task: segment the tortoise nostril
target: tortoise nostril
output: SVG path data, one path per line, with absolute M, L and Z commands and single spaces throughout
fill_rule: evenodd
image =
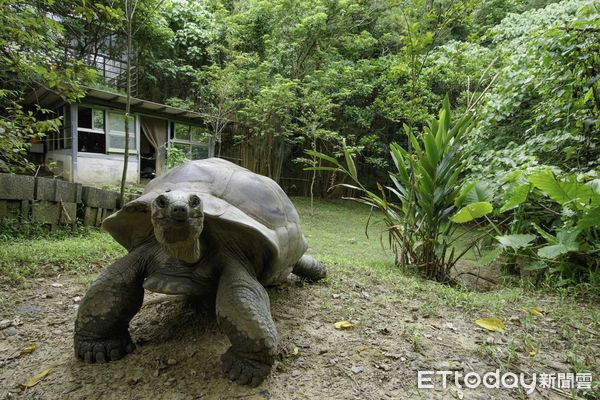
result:
M 183 205 L 176 205 L 172 207 L 171 211 L 171 215 L 173 219 L 178 220 L 183 220 L 187 219 L 187 208 Z

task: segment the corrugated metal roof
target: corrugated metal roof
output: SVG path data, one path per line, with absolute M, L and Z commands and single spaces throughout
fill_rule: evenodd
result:
M 131 100 L 132 111 L 135 113 L 143 113 L 158 117 L 186 120 L 198 123 L 202 122 L 202 117 L 199 113 L 150 101 L 132 97 Z M 79 103 L 99 103 L 119 109 L 125 109 L 127 98 L 125 95 L 110 92 L 103 90 L 91 88 L 86 88 L 86 95 Z M 26 97 L 26 103 L 31 104 L 38 104 L 44 107 L 55 107 L 63 104 L 64 100 L 55 92 L 46 88 L 40 87 Z

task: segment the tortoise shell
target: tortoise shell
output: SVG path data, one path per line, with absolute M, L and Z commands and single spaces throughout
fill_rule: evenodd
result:
M 244 229 L 257 235 L 271 253 L 270 264 L 263 266 L 260 281 L 266 285 L 280 283 L 286 279 L 295 264 L 306 251 L 307 245 L 300 228 L 299 216 L 293 204 L 276 182 L 264 176 L 259 175 L 226 160 L 215 158 L 192 161 L 176 167 L 149 182 L 141 196 L 123 206 L 121 210 L 105 219 L 102 226 L 112 235 L 114 239 L 130 251 L 154 235 L 150 215 L 150 203 L 161 193 L 176 190 L 198 195 L 203 203 L 203 211 L 206 219 L 211 219 L 213 223 L 226 224 L 227 229 Z M 207 224 L 204 229 L 210 229 L 211 224 Z M 255 246 L 257 241 L 248 241 Z

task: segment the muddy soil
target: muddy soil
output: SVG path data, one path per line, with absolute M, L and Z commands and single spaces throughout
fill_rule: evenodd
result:
M 120 361 L 97 365 L 87 365 L 73 357 L 72 344 L 73 324 L 79 303 L 93 277 L 68 276 L 35 279 L 20 288 L 0 286 L 2 313 L 0 317 L 0 399 L 380 399 L 446 398 L 451 399 L 499 399 L 526 398 L 516 390 L 442 388 L 439 381 L 435 389 L 417 390 L 417 370 L 494 371 L 498 366 L 481 354 L 482 343 L 506 344 L 506 338 L 500 334 L 492 335 L 477 327 L 458 311 L 441 309 L 433 315 L 422 315 L 420 300 L 409 295 L 403 296 L 402 288 L 389 283 L 383 283 L 365 271 L 343 272 L 332 268 L 329 283 L 307 284 L 293 279 L 281 287 L 269 289 L 273 315 L 280 337 L 280 354 L 270 376 L 257 389 L 232 384 L 221 375 L 220 355 L 228 348 L 228 340 L 218 329 L 212 313 L 190 307 L 181 297 L 147 294 L 143 308 L 133 321 L 130 329 L 137 346 L 136 351 Z M 565 372 L 569 370 L 563 348 L 545 351 L 543 364 L 537 370 Z M 25 389 L 19 386 L 50 367 L 50 373 L 35 386 Z M 350 320 L 356 324 L 352 330 L 336 330 L 334 324 L 339 320 Z M 529 398 L 563 398 L 554 392 L 537 390 Z M 20 354 L 19 350 L 33 342 L 38 347 L 30 354 Z M 548 325 L 548 335 L 558 335 L 557 329 Z M 532 366 L 522 366 L 529 372 Z

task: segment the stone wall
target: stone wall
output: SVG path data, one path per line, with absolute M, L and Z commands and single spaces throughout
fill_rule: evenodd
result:
M 18 220 L 23 219 L 30 219 L 54 227 L 60 225 L 72 225 L 79 219 L 85 226 L 100 226 L 101 222 L 118 208 L 119 193 L 55 179 L 0 173 L 0 220 L 6 218 Z

